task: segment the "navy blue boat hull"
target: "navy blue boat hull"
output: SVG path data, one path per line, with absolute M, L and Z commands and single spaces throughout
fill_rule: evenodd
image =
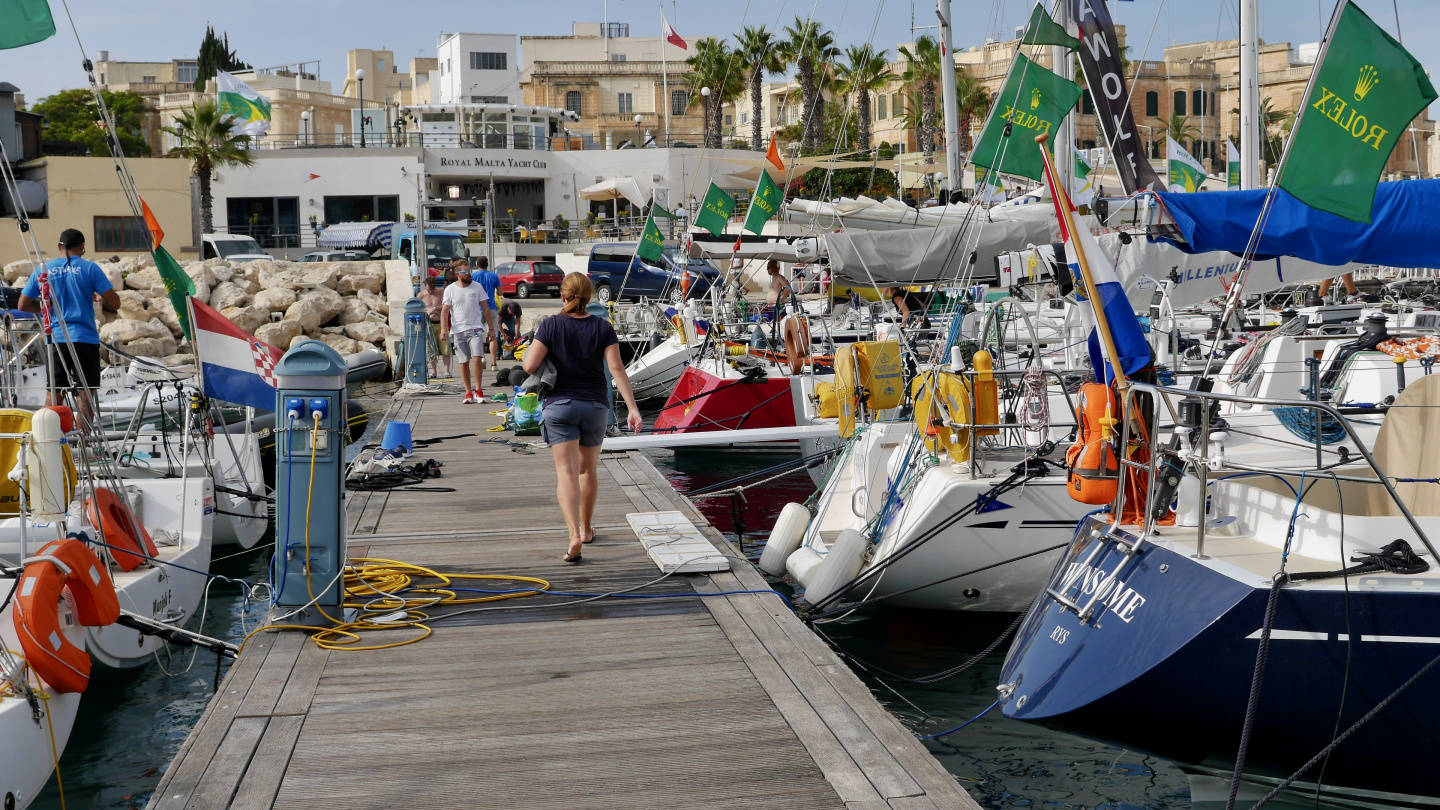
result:
M 1003 667 L 1001 684 L 1015 684 L 1002 709 L 1009 716 L 1166 757 L 1178 763 L 1228 771 L 1234 766 L 1269 590 L 1260 582 L 1242 582 L 1170 549 L 1147 544 L 1125 573 L 1119 588 L 1095 587 L 1112 603 L 1087 626 L 1043 593 L 1032 606 Z M 1331 741 L 1338 722 L 1342 732 L 1440 653 L 1440 590 L 1362 588 L 1354 577 L 1348 598 L 1340 588 L 1290 585 L 1280 593 L 1264 683 L 1247 759 L 1246 774 L 1287 778 Z M 1325 785 L 1411 797 L 1440 796 L 1440 772 L 1433 761 L 1440 737 L 1439 667 L 1419 681 L 1334 751 L 1325 767 Z M 1063 573 L 1088 553 L 1092 539 L 1073 545 L 1056 569 Z M 1113 572 L 1121 555 L 1111 546 L 1094 568 Z

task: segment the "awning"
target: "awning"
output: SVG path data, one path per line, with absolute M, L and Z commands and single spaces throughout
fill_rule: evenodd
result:
M 637 209 L 642 208 L 650 202 L 641 190 L 636 180 L 632 177 L 625 176 L 608 179 L 602 182 L 584 188 L 579 191 L 579 196 L 583 199 L 595 201 L 607 201 L 625 199 L 632 203 Z
M 943 225 L 882 231 L 858 231 L 823 235 L 833 272 L 838 278 L 860 284 L 895 285 L 927 284 L 956 280 L 965 273 L 971 252 L 977 254 L 973 272 L 982 277 L 993 275 L 995 255 L 1053 242 L 1058 237 L 1058 225 L 1053 217 L 1047 220 L 976 222 L 965 225 Z
M 1359 223 L 1308 206 L 1279 188 L 1256 253 L 1262 256 L 1293 256 L 1333 267 L 1353 262 L 1396 267 L 1440 267 L 1440 232 L 1434 213 L 1440 209 L 1440 179 L 1381 182 L 1376 189 L 1371 223 Z M 1262 209 L 1265 190 L 1192 193 L 1156 192 L 1184 238 L 1180 247 L 1188 252 L 1226 251 L 1243 254 Z
M 393 222 L 349 222 L 329 225 L 319 234 L 316 245 L 321 248 L 334 249 L 372 248 L 376 246 L 390 247 Z

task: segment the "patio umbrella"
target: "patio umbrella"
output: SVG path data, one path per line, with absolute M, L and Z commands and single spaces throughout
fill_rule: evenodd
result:
M 627 199 L 635 206 L 637 211 L 643 208 L 647 201 L 638 184 L 633 177 L 623 176 L 609 179 L 584 188 L 579 191 L 579 195 L 582 199 L 598 201 L 609 200 L 614 203 L 615 215 L 618 223 L 618 200 L 622 198 Z

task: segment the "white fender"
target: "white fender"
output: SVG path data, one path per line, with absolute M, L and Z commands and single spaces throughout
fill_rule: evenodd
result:
M 773 576 L 779 576 L 785 573 L 787 558 L 799 547 L 810 520 L 810 512 L 803 506 L 796 503 L 787 503 L 781 511 L 765 545 L 758 565 L 763 571 Z
M 803 587 L 807 587 L 814 577 L 815 573 L 825 558 L 811 547 L 802 546 L 787 557 L 785 564 L 785 570 L 793 579 Z
M 861 533 L 853 529 L 845 529 L 832 543 L 822 562 L 805 588 L 803 599 L 812 604 L 818 603 L 854 578 L 861 570 L 864 554 L 869 547 L 869 542 Z
M 38 522 L 52 521 L 65 517 L 68 504 L 65 482 L 66 472 L 63 461 L 63 453 L 68 452 L 62 442 L 61 420 L 59 414 L 52 410 L 42 408 L 36 411 L 32 418 L 31 443 L 27 467 L 30 507 L 33 518 Z

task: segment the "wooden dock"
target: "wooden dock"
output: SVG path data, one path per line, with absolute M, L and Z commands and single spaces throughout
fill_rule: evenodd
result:
M 548 449 L 527 454 L 472 437 L 442 441 L 417 453 L 443 462 L 445 476 L 432 483 L 457 488 L 456 493 L 352 493 L 349 498 L 350 554 L 404 560 L 446 572 L 519 574 L 546 578 L 556 591 L 598 593 L 639 586 L 660 575 L 627 523 L 627 512 L 680 510 L 733 561 L 731 573 L 673 576 L 641 592 L 687 594 L 691 598 L 609 599 L 547 610 L 562 597 L 544 595 L 499 603 L 516 609 L 436 619 L 434 636 L 413 645 L 378 651 L 328 652 L 295 630 L 259 635 L 247 646 L 158 784 L 149 808 L 616 808 L 833 808 L 843 810 L 979 808 L 915 737 L 877 702 L 863 683 L 773 593 L 698 597 L 707 592 L 769 590 L 762 576 L 639 454 L 607 454 L 602 460 L 597 539 L 577 566 L 561 562 L 567 532 L 554 498 L 554 472 Z M 416 439 L 473 432 L 488 439 L 498 406 L 461 404 L 456 396 L 418 396 L 394 400 L 387 416 L 412 423 Z

